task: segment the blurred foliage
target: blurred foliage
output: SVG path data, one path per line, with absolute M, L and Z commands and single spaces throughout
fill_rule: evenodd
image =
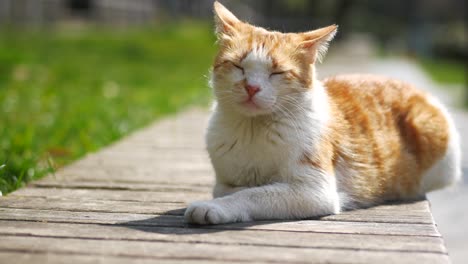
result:
M 0 29 L 0 192 L 7 193 L 22 186 L 25 182 L 39 178 L 52 170 L 116 140 L 162 115 L 174 112 L 190 104 L 207 104 L 210 92 L 205 79 L 215 51 L 214 40 L 211 28 L 205 24 L 187 22 L 182 24 L 113 31 L 96 28 L 27 31 L 19 31 L 11 29 Z
M 437 59 L 438 60 L 432 59 L 421 59 L 420 64 L 425 71 L 437 82 L 444 84 L 451 84 L 464 85 L 466 82 L 465 77 L 466 79 L 466 70 L 464 64 L 460 62 L 456 61 Z

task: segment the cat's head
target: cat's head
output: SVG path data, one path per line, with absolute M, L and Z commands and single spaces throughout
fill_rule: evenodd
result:
M 303 33 L 282 33 L 268 30 L 245 23 L 236 18 L 232 13 L 219 3 L 215 1 L 214 5 L 216 32 L 218 38 L 219 50 L 213 66 L 212 85 L 219 105 L 236 111 L 249 116 L 268 114 L 280 110 L 286 104 L 293 104 L 309 90 L 313 88 L 314 78 L 314 63 L 322 58 L 326 50 L 329 42 L 336 33 L 338 26 L 334 25 Z

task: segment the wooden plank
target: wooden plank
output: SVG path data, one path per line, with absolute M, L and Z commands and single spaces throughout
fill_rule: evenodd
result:
M 26 255 L 24 252 L 16 253 L 4 253 L 0 252 L 0 263 L 3 263 L 2 260 L 8 261 L 5 263 L 20 264 L 42 263 L 55 264 L 74 263 L 81 264 L 86 264 L 88 263 L 93 264 L 98 263 L 103 264 L 107 263 L 118 264 L 164 264 L 197 263 L 224 264 L 238 264 L 247 263 L 244 261 L 231 261 L 207 259 L 186 259 L 174 257 L 171 259 L 158 258 L 155 262 L 155 259 L 136 256 L 117 256 L 119 257 L 101 255 L 97 254 L 93 255 L 75 255 L 66 253 L 64 254 L 57 254 L 49 252 L 45 253 L 36 252 L 32 253 L 28 252 Z M 270 262 L 249 261 L 248 264 L 265 264 Z
M 89 155 L 70 166 L 75 167 L 80 164 L 100 164 L 117 161 L 127 163 L 149 163 L 150 165 L 155 163 L 159 164 L 163 164 L 168 161 L 172 162 L 176 161 L 177 162 L 182 161 L 186 162 L 190 161 L 196 163 L 209 163 L 209 159 L 208 154 L 205 149 L 190 149 L 168 148 L 163 148 L 165 149 L 148 147 L 144 148 L 142 147 L 135 151 L 134 149 L 127 149 L 113 148 L 105 150 L 96 154 Z
M 119 148 L 123 149 L 128 148 L 133 148 L 141 146 L 145 147 L 162 148 L 193 148 L 204 149 L 205 145 L 203 138 L 204 131 L 208 122 L 208 116 L 204 110 L 194 110 L 199 112 L 193 115 L 192 110 L 182 114 L 162 120 L 147 128 L 136 132 L 111 147 L 112 148 Z
M 241 230 L 245 229 L 254 230 L 265 230 L 291 232 L 341 233 L 346 234 L 398 235 L 441 237 L 434 225 L 422 224 L 394 223 L 352 222 L 308 220 L 301 221 L 279 222 L 273 221 L 262 221 L 210 226 L 204 227 L 219 230 Z M 183 211 L 172 212 L 177 215 L 155 215 L 128 213 L 85 212 L 61 211 L 26 209 L 0 208 L 0 220 L 19 220 L 44 222 L 77 223 L 112 224 L 118 224 L 128 226 L 153 226 L 176 227 L 190 227 L 183 222 L 183 217 L 178 215 Z
M 121 224 L 125 225 L 128 221 L 128 225 L 132 225 L 133 221 L 136 225 L 165 226 L 177 226 L 184 227 L 185 225 L 181 216 L 162 215 L 153 217 L 154 216 L 143 214 L 121 213 L 89 212 L 69 211 L 35 210 L 37 209 L 22 209 L 0 208 L 0 220 L 18 220 L 33 221 L 48 222 L 71 223 L 83 223 L 106 224 Z
M 80 164 L 80 169 L 84 169 L 86 170 L 98 168 L 105 168 L 109 170 L 116 169 L 137 169 L 141 166 L 145 166 L 145 168 L 139 168 L 142 169 L 148 170 L 150 169 L 154 171 L 162 170 L 167 171 L 173 170 L 206 171 L 212 171 L 212 165 L 206 162 L 201 162 L 197 163 L 189 160 L 175 160 L 170 163 L 161 161 L 161 162 L 148 159 L 149 160 L 136 162 L 126 161 L 124 162 L 120 160 L 109 159 L 100 161 L 92 159 L 94 160 L 89 160 Z
M 105 168 L 101 167 L 91 168 L 70 169 L 59 172 L 45 179 L 44 181 L 82 181 L 86 182 L 105 181 L 121 181 L 132 182 L 155 183 L 177 184 L 184 185 L 213 185 L 215 177 L 213 171 L 204 169 L 200 170 L 196 169 L 172 168 L 167 170 L 144 167 L 144 165 L 122 168 Z
M 45 197 L 55 199 L 74 199 L 97 200 L 120 201 L 147 202 L 162 202 L 185 203 L 189 203 L 193 201 L 211 199 L 211 194 L 207 192 L 167 192 L 145 191 L 115 190 L 87 189 L 50 188 L 22 188 L 6 197 L 13 197 L 17 196 L 26 197 Z
M 124 190 L 74 189 L 60 188 L 60 189 L 36 187 L 28 187 L 16 191 L 3 198 L 8 200 L 8 197 L 20 197 L 21 200 L 25 197 L 36 197 L 60 199 L 60 198 L 67 199 L 74 199 L 78 198 L 95 200 L 128 201 L 141 201 L 146 202 L 150 201 L 161 202 L 185 202 L 186 197 L 188 202 L 207 199 L 212 199 L 211 194 L 207 193 L 190 193 L 183 191 L 158 192 L 154 191 L 134 191 Z M 430 215 L 430 206 L 428 200 L 417 201 L 404 203 L 390 203 L 376 206 L 364 209 L 359 209 L 341 213 L 343 214 L 350 213 L 366 214 L 370 211 L 390 211 L 394 212 L 403 211 L 410 212 L 408 211 L 424 212 Z
M 37 188 L 30 187 L 26 188 L 20 189 L 6 197 L 22 196 L 27 197 L 67 198 L 72 199 L 80 198 L 81 199 L 108 200 L 119 201 L 144 201 L 148 202 L 152 201 L 157 202 L 185 202 L 187 203 L 199 200 L 207 200 L 212 198 L 210 193 L 195 193 L 182 191 L 180 192 L 175 191 L 167 192 L 145 191 L 113 190 L 87 189 L 47 188 L 35 187 Z M 364 209 L 353 210 L 352 212 L 363 214 L 367 214 L 368 211 L 380 210 L 391 211 L 423 211 L 430 215 L 430 206 L 428 200 L 423 200 L 408 203 L 388 204 L 381 205 Z
M 22 236 L 3 236 L 0 242 L 0 248 L 4 250 L 20 250 L 36 252 L 45 252 L 90 255 L 97 254 L 109 256 L 140 257 L 159 259 L 159 258 L 170 259 L 194 259 L 203 260 L 207 259 L 235 261 L 249 261 L 253 258 L 258 261 L 266 261 L 274 263 L 297 263 L 310 262 L 319 263 L 340 262 L 344 260 L 351 263 L 395 263 L 449 263 L 448 255 L 439 253 L 425 253 L 401 251 L 395 252 L 390 252 L 338 249 L 340 250 L 316 248 L 312 250 L 308 248 L 256 246 L 248 245 L 235 245 L 191 243 L 189 247 L 186 243 L 173 243 L 169 246 L 163 242 L 103 240 L 64 239 L 58 238 Z M 281 254 L 277 254 L 280 249 Z
M 174 195 L 174 200 L 170 202 L 138 201 L 116 201 L 100 199 L 90 199 L 85 197 L 81 198 L 78 204 L 76 199 L 38 197 L 20 196 L 9 196 L 0 200 L 0 207 L 7 208 L 33 209 L 52 210 L 60 210 L 86 212 L 109 212 L 126 213 L 149 214 L 157 215 L 170 213 L 173 214 L 182 215 L 187 203 L 177 201 L 177 195 Z M 349 211 L 336 215 L 322 217 L 321 220 L 330 221 L 376 222 L 395 223 L 408 223 L 433 224 L 432 216 L 425 210 L 424 203 L 415 203 L 413 204 L 402 205 L 403 209 L 397 210 L 398 205 L 392 205 L 396 210 L 390 210 L 391 206 L 381 206 L 366 210 L 359 210 Z M 184 192 L 179 194 L 183 196 Z
M 68 188 L 91 189 L 114 190 L 148 191 L 167 192 L 175 191 L 180 192 L 192 192 L 211 193 L 212 187 L 207 184 L 203 185 L 201 184 L 197 186 L 195 185 L 171 185 L 168 183 L 161 183 L 139 182 L 116 182 L 111 180 L 107 181 L 64 181 L 56 180 L 48 178 L 48 179 L 41 180 L 34 182 L 30 183 L 30 186 L 36 187 L 51 188 Z
M 321 220 L 336 221 L 359 221 L 378 222 L 401 223 L 409 223 L 432 224 L 434 223 L 430 210 L 430 206 L 427 200 L 409 203 L 382 205 L 369 208 L 347 211 L 337 215 L 333 215 L 322 217 Z
M 125 148 L 132 148 L 137 149 L 141 148 L 145 149 L 149 147 L 157 149 L 157 148 L 166 149 L 178 149 L 189 148 L 197 150 L 204 149 L 205 147 L 205 143 L 201 141 L 199 142 L 185 135 L 181 135 L 166 133 L 168 134 L 157 134 L 153 135 L 153 138 L 146 138 L 142 139 L 125 141 L 114 147 Z
M 112 156 L 113 157 L 117 157 L 123 160 L 137 160 L 142 158 L 144 159 L 150 157 L 161 159 L 172 159 L 177 158 L 183 160 L 197 158 L 197 159 L 201 158 L 202 160 L 207 161 L 208 159 L 208 154 L 204 148 L 155 148 L 150 146 L 145 148 L 141 148 L 137 151 L 134 152 L 132 156 L 128 156 L 129 152 L 131 152 L 131 149 L 120 148 L 116 147 L 112 147 L 104 149 L 96 153 L 86 156 L 85 160 L 88 158 L 93 159 L 96 157 L 102 160 Z
M 167 213 L 168 211 L 179 210 L 184 210 L 186 204 L 179 202 L 159 202 L 159 203 L 143 201 L 118 201 L 102 200 L 80 199 L 78 203 L 76 199 L 31 197 L 9 196 L 2 199 L 0 199 L 0 207 L 5 208 L 37 209 L 44 210 L 59 210 L 83 212 L 108 212 L 125 213 L 148 214 L 154 215 Z M 183 215 L 180 211 L 179 215 Z
M 93 264 L 98 263 L 105 264 L 109 263 L 116 264 L 156 264 L 154 263 L 163 264 L 180 264 L 181 262 L 186 263 L 200 263 L 202 260 L 198 259 L 167 259 L 159 258 L 155 263 L 155 259 L 136 256 L 117 256 L 119 257 L 96 254 L 93 255 L 89 254 L 83 255 L 64 253 L 41 252 L 19 251 L 12 251 L 10 250 L 6 252 L 0 252 L 0 263 L 19 264 L 43 263 L 54 264 L 62 264 L 66 263 L 81 264 Z M 231 261 L 215 260 L 203 259 L 204 263 L 217 264 L 225 263 L 230 264 L 235 264 L 246 263 L 242 261 Z M 262 263 L 263 264 L 268 262 L 262 262 L 252 261 L 251 263 L 258 264 Z
M 25 236 L 74 238 L 104 240 L 155 241 L 173 243 L 198 243 L 267 246 L 309 248 L 346 249 L 380 251 L 405 251 L 418 252 L 447 253 L 441 237 L 395 236 L 368 235 L 356 234 L 315 233 L 297 232 L 293 234 L 286 232 L 273 232 L 266 230 L 216 230 L 199 227 L 193 228 L 149 227 L 129 227 L 114 225 L 107 225 L 55 223 L 11 221 L 0 221 L 0 235 L 14 235 Z

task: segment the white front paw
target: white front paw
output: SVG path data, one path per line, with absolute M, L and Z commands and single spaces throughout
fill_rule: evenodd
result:
M 198 224 L 221 224 L 226 223 L 237 222 L 234 216 L 225 208 L 219 204 L 214 201 L 202 201 L 200 202 L 195 202 L 189 205 L 189 206 L 185 212 L 185 220 L 187 223 Z

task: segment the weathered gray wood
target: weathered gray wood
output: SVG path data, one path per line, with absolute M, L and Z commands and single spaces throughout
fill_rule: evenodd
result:
M 109 157 L 117 158 L 120 160 L 128 160 L 133 161 L 146 160 L 151 159 L 149 160 L 161 161 L 159 160 L 173 161 L 173 159 L 184 160 L 193 160 L 195 157 L 195 161 L 206 162 L 208 159 L 208 154 L 204 148 L 158 148 L 148 147 L 146 144 L 146 147 L 142 147 L 133 152 L 131 156 L 128 155 L 128 150 L 120 148 L 108 148 L 101 151 L 97 154 L 96 153 L 88 156 L 84 159 L 80 160 L 80 162 L 93 161 L 102 161 L 106 162 L 106 159 L 111 158 Z
M 166 192 L 146 191 L 113 190 L 91 189 L 43 188 L 39 187 L 33 188 L 28 188 L 20 189 L 9 195 L 9 197 L 16 197 L 14 196 L 25 197 L 60 198 L 86 199 L 97 200 L 124 201 L 163 202 L 191 202 L 195 200 L 211 199 L 211 193 L 194 193 L 182 191 L 181 192 L 175 191 Z M 369 211 L 407 211 L 428 212 L 430 209 L 429 201 L 425 200 L 405 203 L 379 205 L 365 209 L 361 209 L 350 211 L 354 213 L 365 214 Z
M 154 149 L 149 148 L 136 151 L 129 156 L 127 151 L 108 151 L 104 153 L 97 154 L 88 157 L 71 166 L 70 168 L 85 166 L 83 165 L 91 166 L 95 165 L 100 166 L 107 165 L 118 166 L 124 164 L 146 164 L 152 166 L 166 166 L 170 168 L 177 164 L 188 165 L 202 166 L 209 169 L 209 160 L 207 152 L 202 149 L 193 149 L 188 151 L 181 149 Z
M 190 150 L 188 154 L 181 150 L 174 151 L 170 150 L 157 151 L 150 148 L 143 151 L 132 152 L 131 156 L 127 151 L 107 151 L 107 153 L 96 155 L 90 155 L 82 160 L 70 166 L 63 169 L 54 175 L 53 179 L 58 181 L 62 180 L 71 181 L 108 181 L 111 179 L 114 181 L 167 182 L 185 184 L 213 184 L 214 180 L 214 176 L 206 153 L 202 150 L 197 150 L 197 154 Z
M 433 224 L 433 219 L 430 213 L 428 214 L 430 207 L 427 201 L 422 201 L 418 202 L 405 204 L 383 205 L 365 209 L 347 211 L 337 215 L 332 215 L 320 218 L 321 220 L 336 221 L 352 221 L 375 222 L 402 223 L 410 223 Z
M 182 215 L 185 207 L 187 203 L 181 202 L 176 202 L 177 198 L 174 195 L 174 201 L 170 202 L 163 202 L 143 201 L 125 201 L 97 200 L 84 197 L 77 204 L 76 199 L 56 198 L 11 196 L 0 200 L 0 207 L 7 208 L 59 210 L 86 212 L 110 212 L 125 213 L 148 214 L 159 215 L 171 211 L 178 210 L 178 215 Z M 433 224 L 432 217 L 423 209 L 426 207 L 424 203 L 416 203 L 414 204 L 402 205 L 403 209 L 391 210 L 389 206 L 381 206 L 366 210 L 359 210 L 344 212 L 342 214 L 329 216 L 321 218 L 321 220 L 338 221 L 373 222 L 398 223 L 408 223 Z M 397 208 L 400 205 L 393 205 Z M 185 195 L 182 192 L 180 196 Z
M 121 141 L 107 149 L 112 150 L 116 148 L 123 149 L 133 149 L 141 147 L 146 148 L 168 148 L 191 149 L 204 149 L 205 147 L 203 135 L 208 120 L 208 116 L 204 110 L 192 110 L 176 116 L 176 118 L 172 117 L 162 120 L 147 129 L 141 130 L 134 133 L 122 141 Z
M 179 160 L 171 163 L 155 161 L 151 159 L 131 163 L 131 160 L 115 160 L 110 158 L 109 160 L 104 161 L 100 161 L 86 162 L 79 165 L 83 169 L 94 169 L 105 168 L 109 170 L 116 169 L 139 169 L 139 166 L 145 165 L 144 169 L 161 170 L 163 171 L 180 170 L 197 171 L 210 172 L 211 168 L 209 164 L 205 162 L 201 162 L 197 163 L 194 161 L 181 161 Z
M 425 253 L 402 251 L 368 251 L 348 249 L 328 249 L 316 248 L 312 250 L 307 248 L 285 247 L 280 248 L 268 246 L 234 245 L 195 243 L 173 243 L 169 245 L 164 242 L 101 240 L 67 239 L 65 244 L 62 238 L 10 236 L 4 235 L 0 241 L 0 248 L 4 250 L 16 250 L 20 249 L 38 252 L 69 253 L 87 255 L 97 254 L 113 256 L 134 256 L 158 259 L 162 258 L 201 259 L 227 260 L 234 261 L 248 261 L 253 258 L 260 261 L 268 261 L 278 263 L 290 262 L 295 263 L 300 263 L 305 261 L 325 263 L 335 260 L 340 259 L 355 263 L 397 262 L 402 263 L 439 263 L 448 261 L 448 256 L 440 253 Z
M 133 222 L 136 225 L 163 226 L 177 226 L 182 227 L 186 226 L 183 222 L 182 217 L 170 215 L 155 216 L 143 214 L 125 213 L 86 212 L 74 211 L 61 211 L 47 210 L 25 209 L 0 208 L 0 220 L 13 220 L 36 221 L 44 222 L 75 223 L 111 224 L 123 224 L 132 225 Z
M 292 232 L 311 232 L 332 233 L 355 234 L 394 235 L 421 236 L 430 236 L 439 237 L 440 235 L 434 225 L 422 224 L 394 223 L 357 222 L 324 221 L 314 220 L 305 220 L 301 221 L 280 222 L 270 221 L 262 221 L 250 223 L 240 223 L 224 225 L 210 226 L 204 226 L 215 230 L 234 229 L 241 229 L 264 230 Z M 171 212 L 176 215 L 154 215 L 130 213 L 83 212 L 77 211 L 66 211 L 23 209 L 0 208 L 0 220 L 21 220 L 51 222 L 78 223 L 111 224 L 118 224 L 132 226 L 154 226 L 177 227 L 191 227 L 184 223 L 183 218 L 179 212 Z
M 126 213 L 149 214 L 163 214 L 168 211 L 186 208 L 185 207 L 185 203 L 177 202 L 157 202 L 135 201 L 121 201 L 99 200 L 81 199 L 78 204 L 75 199 L 52 198 L 34 197 L 28 197 L 12 196 L 0 200 L 0 207 L 7 208 L 35 209 L 48 210 L 61 210 L 83 212 L 109 212 Z
M 16 251 L 10 250 L 6 252 L 0 252 L 0 263 L 21 264 L 41 263 L 56 264 L 73 263 L 90 264 L 101 263 L 124 264 L 169 264 L 192 263 L 201 263 L 199 262 L 214 264 L 237 264 L 246 263 L 243 261 L 233 261 L 202 259 L 168 259 L 158 258 L 158 259 L 135 256 L 108 256 L 100 254 L 89 255 L 91 254 L 80 255 L 65 253 L 42 252 Z M 248 263 L 257 264 L 264 264 L 269 262 L 262 262 L 254 261 Z
M 50 179 L 41 180 L 31 183 L 30 185 L 35 187 L 62 188 L 96 189 L 113 190 L 123 190 L 144 191 L 148 191 L 167 192 L 174 191 L 195 192 L 210 193 L 212 189 L 209 185 L 173 185 L 168 183 L 132 182 L 127 183 L 125 182 L 117 182 L 112 180 L 106 181 L 58 181 L 48 178 Z
M 206 200 L 211 199 L 211 193 L 205 192 L 188 192 L 184 191 L 176 192 L 139 191 L 123 190 L 113 190 L 91 189 L 79 189 L 57 188 L 23 188 L 9 195 L 9 197 L 21 196 L 22 197 L 44 197 L 56 199 L 62 198 L 63 199 L 73 199 L 96 200 L 119 201 L 148 202 L 163 202 L 186 203 L 198 200 Z
M 0 235 L 13 235 L 47 237 L 54 237 L 111 240 L 154 241 L 164 241 L 172 243 L 199 243 L 268 246 L 308 248 L 350 249 L 359 250 L 384 251 L 400 251 L 446 253 L 441 237 L 407 236 L 393 236 L 350 234 L 297 232 L 293 234 L 286 232 L 273 232 L 269 230 L 215 230 L 201 227 L 195 228 L 151 227 L 142 226 L 136 227 L 131 227 L 115 225 L 98 225 L 90 224 L 86 225 L 62 223 L 25 222 L 21 221 L 0 221 Z
M 212 186 L 214 183 L 214 175 L 211 170 L 187 168 L 173 168 L 167 169 L 151 167 L 140 165 L 142 166 L 111 168 L 95 167 L 91 168 L 87 167 L 83 167 L 79 169 L 68 170 L 55 174 L 53 178 L 46 179 L 49 181 L 53 179 L 54 181 L 65 182 L 75 181 L 82 182 L 110 181 L 119 182 L 154 183 L 165 183 L 189 185 L 207 185 Z

